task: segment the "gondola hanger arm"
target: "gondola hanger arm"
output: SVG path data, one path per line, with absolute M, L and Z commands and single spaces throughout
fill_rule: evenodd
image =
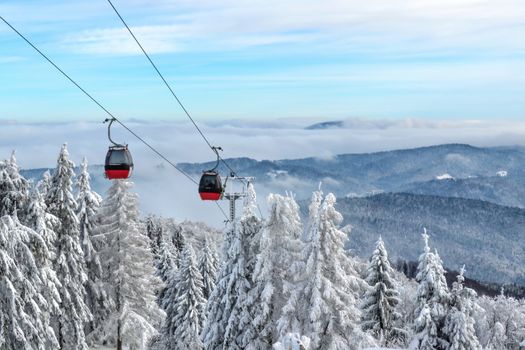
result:
M 217 157 L 216 163 L 214 167 L 210 170 L 211 172 L 215 171 L 218 167 L 220 163 L 221 157 L 220 159 L 219 151 L 223 151 L 222 147 L 218 146 L 212 146 L 212 149 L 215 153 Z
M 117 119 L 113 117 L 114 118 L 106 118 L 103 123 L 105 123 L 109 122 L 108 127 L 108 138 L 111 143 L 116 147 L 125 147 L 125 145 L 119 144 L 114 141 L 113 140 L 111 137 L 111 127 L 113 123 L 113 122 L 117 121 Z

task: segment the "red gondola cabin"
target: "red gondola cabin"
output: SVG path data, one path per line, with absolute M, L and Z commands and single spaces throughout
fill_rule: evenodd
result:
M 216 201 L 221 199 L 223 191 L 223 186 L 219 174 L 215 171 L 207 171 L 202 174 L 201 179 L 199 185 L 199 192 L 201 200 L 211 200 Z
M 113 146 L 109 148 L 106 156 L 105 165 L 105 177 L 111 180 L 116 179 L 126 179 L 130 177 L 133 169 L 133 161 L 130 153 L 127 146 Z

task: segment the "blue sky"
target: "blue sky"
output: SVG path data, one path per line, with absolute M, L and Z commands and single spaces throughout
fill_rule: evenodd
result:
M 304 118 L 323 119 L 361 118 L 413 118 L 435 120 L 518 120 L 524 117 L 525 75 L 525 3 L 521 0 L 406 0 L 402 1 L 382 0 L 367 1 L 349 0 L 275 0 L 253 1 L 213 0 L 194 1 L 186 0 L 115 0 L 114 2 L 190 111 L 197 120 Z M 0 14 L 26 35 L 111 111 L 122 119 L 161 120 L 183 121 L 184 116 L 117 18 L 105 0 L 78 1 L 72 0 L 2 0 L 0 4 Z M 29 122 L 84 121 L 100 121 L 106 116 L 4 25 L 0 22 L 0 119 Z

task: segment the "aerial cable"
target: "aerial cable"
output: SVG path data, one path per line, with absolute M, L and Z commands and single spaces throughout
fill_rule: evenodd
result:
M 74 80 L 65 72 L 57 65 L 46 55 L 40 50 L 30 41 L 6 20 L 0 15 L 0 19 L 5 23 L 17 34 L 36 51 L 64 76 L 80 90 L 93 102 L 99 107 L 107 114 L 111 117 L 110 120 L 114 120 L 122 126 L 136 138 L 143 143 L 159 156 L 167 162 L 173 167 L 184 175 L 191 181 L 196 184 L 198 182 L 183 170 L 179 168 L 141 137 L 122 122 L 116 117 L 97 100 Z
M 123 127 L 136 138 L 148 147 L 161 158 L 195 184 L 199 183 L 186 172 L 177 166 L 150 144 L 126 125 L 117 118 L 96 99 L 82 87 L 46 55 L 40 50 L 28 39 L 6 20 L 0 15 L 0 19 L 37 52 L 57 70 L 81 91 L 94 103 L 113 119 Z M 228 219 L 228 217 L 220 205 L 216 203 L 218 207 L 226 219 Z
M 113 4 L 111 0 L 107 0 L 110 5 L 128 31 L 147 59 L 170 92 L 194 126 L 203 139 L 206 143 L 210 149 L 216 153 L 215 147 L 213 146 L 203 132 L 199 127 L 188 111 L 169 84 L 148 54 L 135 35 L 131 29 Z M 223 163 L 230 171 L 231 173 L 235 174 L 234 170 L 219 154 L 218 157 Z

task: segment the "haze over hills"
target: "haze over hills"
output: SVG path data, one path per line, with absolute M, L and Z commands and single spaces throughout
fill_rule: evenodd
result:
M 466 264 L 470 276 L 484 281 L 503 283 L 515 282 L 525 285 L 524 275 L 525 255 L 523 244 L 515 244 L 521 239 L 525 221 L 525 207 L 525 149 L 518 147 L 480 148 L 462 144 L 449 144 L 422 148 L 363 154 L 346 154 L 327 159 L 315 158 L 291 159 L 273 161 L 244 158 L 227 159 L 228 164 L 241 175 L 255 176 L 260 203 L 268 192 L 293 192 L 304 208 L 313 191 L 321 181 L 324 193 L 333 192 L 338 196 L 338 207 L 345 218 L 345 224 L 353 225 L 349 248 L 362 257 L 368 257 L 377 238 L 380 233 L 387 243 L 392 259 L 414 260 L 421 252 L 420 235 L 423 227 L 427 227 L 431 235 L 433 247 L 437 248 L 447 268 L 457 270 L 461 264 Z M 110 184 L 103 177 L 102 165 L 90 166 L 94 189 L 103 195 Z M 197 178 L 203 170 L 214 167 L 213 161 L 208 163 L 178 164 L 181 168 Z M 139 195 L 142 187 L 151 192 L 151 179 L 136 174 L 133 179 Z M 27 178 L 38 179 L 46 169 L 34 169 L 21 172 Z M 151 209 L 162 203 L 151 202 L 145 206 Z M 222 164 L 219 169 L 223 175 L 229 174 Z M 147 201 L 159 196 L 143 194 Z M 167 170 L 160 166 L 156 171 L 160 174 Z
M 266 160 L 259 161 L 248 158 L 229 159 L 228 163 L 240 174 L 248 174 L 256 177 L 257 183 L 262 184 L 277 192 L 292 191 L 301 199 L 308 198 L 311 192 L 321 181 L 326 192 L 334 192 L 339 197 L 365 196 L 382 192 L 404 192 L 447 196 L 486 200 L 498 204 L 525 207 L 525 150 L 520 147 L 506 147 L 480 148 L 462 144 L 449 144 L 436 146 L 404 150 L 362 154 L 342 154 L 329 159 L 311 158 L 272 161 Z M 203 170 L 213 168 L 214 162 L 195 164 L 184 163 L 179 165 L 186 171 L 197 175 Z M 221 174 L 228 174 L 227 168 L 220 166 Z

